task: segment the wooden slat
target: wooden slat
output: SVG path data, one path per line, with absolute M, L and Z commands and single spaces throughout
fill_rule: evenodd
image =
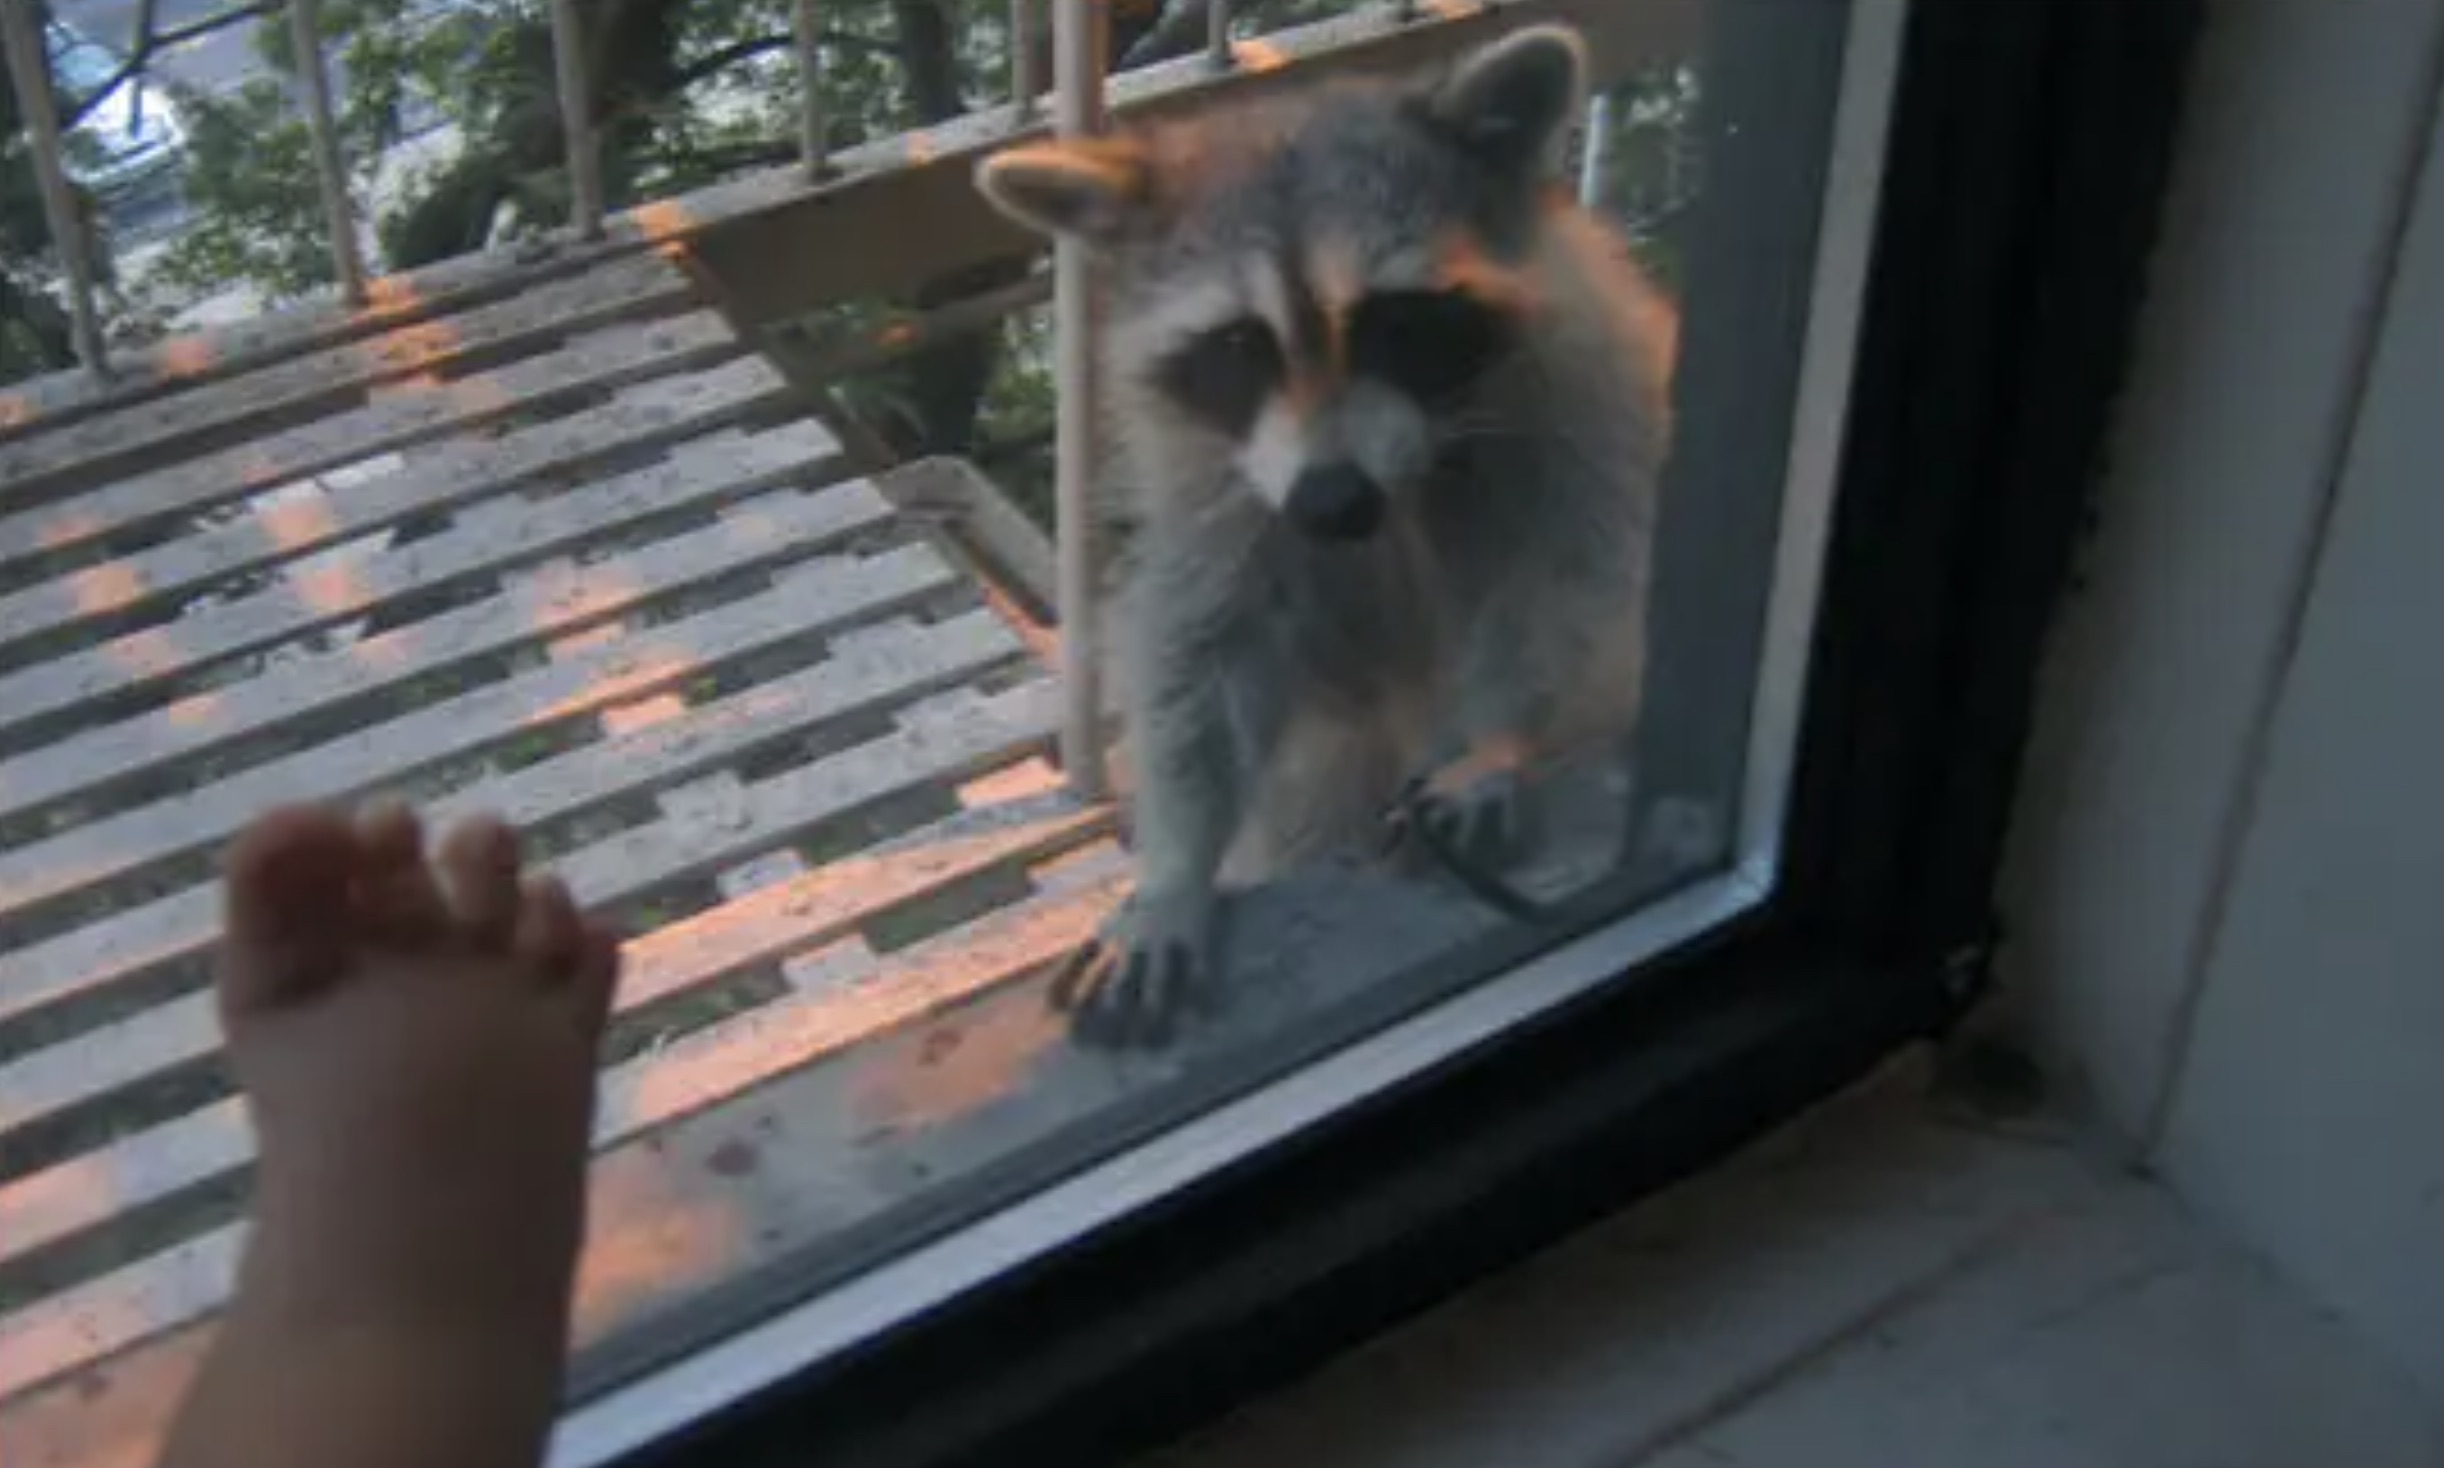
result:
M 751 802 L 735 821 L 716 830 L 664 820 L 633 827 L 553 864 L 581 902 L 594 906 L 614 903 L 672 882 L 696 878 L 795 840 L 823 824 L 881 799 L 885 793 L 954 781 L 1037 749 L 1048 734 L 1052 685 L 1036 680 L 990 697 L 963 692 L 938 696 L 900 713 L 892 732 L 750 785 Z
M 236 600 L 0 676 L 0 735 L 99 700 L 204 668 L 522 563 L 537 560 L 645 518 L 682 511 L 796 477 L 825 478 L 837 468 L 837 443 L 820 425 L 799 421 L 748 439 L 726 434 L 680 444 L 665 462 L 540 501 L 515 499 L 466 511 L 449 531 L 341 574 L 298 574 Z M 129 602 L 148 601 L 395 525 L 409 513 L 446 508 L 567 465 L 569 457 L 656 446 L 669 434 L 721 425 L 765 399 L 775 380 L 758 359 L 742 359 L 707 375 L 638 388 L 659 411 L 646 416 L 607 409 L 502 439 L 499 453 L 456 455 L 322 498 L 301 515 L 289 507 L 266 509 L 248 520 L 113 564 L 114 595 Z M 36 629 L 41 602 L 70 598 L 56 583 L 0 600 L 0 646 L 11 624 Z
M 823 585 L 734 603 L 655 634 L 589 650 L 514 680 L 422 709 L 363 733 L 235 776 L 186 799 L 152 808 L 146 824 L 158 823 L 157 833 L 137 838 L 171 846 L 234 829 L 253 810 L 306 791 L 349 796 L 472 753 L 516 733 L 678 687 L 757 653 L 822 634 L 827 625 L 880 614 L 954 583 L 949 569 L 932 553 L 910 546 L 861 563 L 816 563 Z M 0 1019 L 176 959 L 211 912 L 188 892 L 126 909 L 103 921 L 0 956 Z M 65 882 L 28 861 L 11 902 L 23 904 L 37 887 L 57 895 L 84 885 L 80 874 Z
M 428 321 L 355 343 L 296 358 L 199 390 L 156 399 L 69 426 L 0 445 L 0 497 L 36 490 L 67 476 L 93 477 L 126 472 L 131 458 L 160 457 L 196 435 L 212 434 L 224 442 L 250 424 L 303 411 L 414 373 L 442 370 L 470 358 L 510 352 L 618 321 L 685 305 L 692 294 L 684 277 L 664 259 L 647 253 L 456 316 Z
M 455 791 L 426 809 L 436 826 L 482 810 L 523 828 L 565 818 L 626 795 L 756 757 L 775 744 L 842 717 L 858 716 L 929 695 L 1004 663 L 1020 650 L 1015 635 L 981 609 L 931 627 L 896 620 L 840 636 L 824 662 L 705 706 L 679 719 L 633 731 Z M 145 1012 L 0 1066 L 0 1135 L 208 1053 L 212 1041 L 208 1016 L 182 1004 Z M 155 819 L 138 828 L 189 850 L 229 836 L 264 807 L 259 798 L 216 801 L 208 811 L 184 801 L 176 806 L 198 817 L 193 828 Z M 278 781 L 286 799 L 327 798 L 343 793 L 300 781 L 293 772 Z
M 192 330 L 114 358 L 112 381 L 98 385 L 78 373 L 58 372 L 0 389 L 0 441 L 24 438 L 180 392 L 194 391 L 302 354 L 362 340 L 517 294 L 636 252 L 641 243 L 632 234 L 604 244 L 546 243 L 522 240 L 368 281 L 368 304 L 356 308 L 334 297 L 306 300 L 277 311 Z
M 832 942 L 878 914 L 1014 864 L 1050 858 L 1102 833 L 1110 823 L 1105 811 L 1073 809 L 1016 826 L 972 834 L 920 835 L 888 854 L 853 856 L 805 873 L 627 944 L 615 1012 L 621 1013 L 719 980 L 750 966 Z M 1 1264 L 83 1231 L 103 1226 L 119 1214 L 243 1166 L 253 1157 L 253 1138 L 235 1098 L 114 1141 L 104 1148 L 0 1186 L 0 1213 L 10 1224 L 0 1239 Z M 185 1051 L 177 1060 L 201 1059 L 219 1046 L 211 994 L 200 993 L 142 1017 L 156 1032 L 155 1049 Z M 116 1059 L 110 1032 L 98 1032 L 77 1044 L 91 1064 Z
M 408 514 L 445 510 L 549 476 L 575 470 L 604 455 L 633 452 L 735 421 L 777 401 L 785 385 L 761 358 L 740 357 L 707 371 L 661 377 L 621 389 L 605 404 L 492 438 L 472 434 L 434 446 L 401 469 L 320 496 L 306 508 L 284 505 L 126 557 L 107 561 L 0 598 L 0 649 L 83 618 L 143 611 L 226 579 L 394 525 Z M 11 713 L 0 709 L 0 727 L 6 727 Z
M 599 1099 L 598 1146 L 634 1135 L 1006 982 L 1071 952 L 1091 935 L 1126 891 L 1125 858 L 1107 851 L 1069 868 L 1060 887 L 877 961 L 859 953 L 831 966 L 834 982 L 812 986 L 682 1038 L 642 1062 L 605 1073 Z
M 928 778 L 955 779 L 1028 749 L 1042 735 L 1049 694 L 1043 685 L 1030 684 L 973 706 L 923 709 L 890 738 L 854 748 L 754 787 L 757 806 L 741 824 L 709 841 L 662 824 L 637 829 L 587 851 L 587 862 L 560 864 L 582 899 L 606 904 L 745 860 L 841 813 L 839 802 L 877 800 L 876 791 L 902 788 L 915 770 Z M 217 889 L 206 886 L 187 889 L 0 959 L 0 1017 L 13 1015 L 206 953 L 218 929 Z
M 706 364 L 738 350 L 738 343 L 716 312 L 702 311 L 671 319 L 609 328 L 576 339 L 564 348 L 451 382 L 407 386 L 364 406 L 248 443 L 125 479 L 95 491 L 0 518 L 0 570 L 111 534 L 141 529 L 263 492 L 284 483 L 462 430 L 653 376 Z
M 722 1023 L 701 1037 L 632 1062 L 632 1080 L 608 1078 L 598 1138 L 624 1141 L 704 1104 L 956 999 L 1037 969 L 1083 941 L 1119 899 L 1124 884 L 1116 875 L 1082 890 L 1064 890 L 899 952 L 851 985 L 802 992 Z M 0 1399 L 209 1314 L 226 1300 L 243 1234 L 243 1224 L 227 1226 L 0 1318 Z M 1043 684 L 959 712 L 929 747 L 939 757 L 964 741 L 988 706 L 1033 703 L 1034 739 L 1048 739 L 1056 700 Z M 705 1281 L 672 1281 L 699 1289 Z
M 888 504 L 862 480 L 812 495 L 780 490 L 753 501 L 754 513 L 666 539 L 553 576 L 532 576 L 501 596 L 458 608 L 349 646 L 268 668 L 251 679 L 0 762 L 0 815 L 29 811 L 72 796 L 102 794 L 128 781 L 290 726 L 351 701 L 393 692 L 416 680 L 520 649 L 693 588 L 750 575 L 785 559 L 890 521 Z M 638 640 L 587 664 L 595 676 L 623 679 L 648 658 L 684 656 L 659 636 Z M 581 692 L 564 677 L 533 685 L 552 689 L 528 710 L 562 706 Z M 23 877 L 0 877 L 0 914 L 23 904 Z M 0 871 L 16 873 L 29 858 L 21 851 L 0 858 Z
M 795 169 L 775 169 L 637 209 L 629 221 L 656 238 L 687 238 L 693 256 L 720 279 L 744 321 L 793 320 L 841 300 L 898 293 L 985 262 L 1036 255 L 1042 246 L 992 209 L 973 188 L 972 173 L 981 156 L 1037 129 L 1007 108 L 988 108 L 922 132 L 879 139 L 834 157 L 840 182 L 808 190 Z M 1333 73 L 1427 71 L 1522 24 L 1563 19 L 1579 26 L 1589 42 L 1592 75 L 1615 80 L 1652 64 L 1685 61 L 1694 51 L 1704 8 L 1695 0 L 1453 0 L 1422 24 L 1401 23 L 1382 5 L 1350 5 L 1342 13 L 1264 36 L 1268 66 L 1244 65 L 1218 75 L 1198 55 L 1110 77 L 1106 89 L 1113 112 L 1130 122 L 1215 107 L 1317 84 Z
M 1053 543 L 994 483 L 964 459 L 932 458 L 897 466 L 876 477 L 878 486 L 905 514 L 939 523 L 979 562 L 979 578 L 1013 596 L 1026 620 L 1050 632 L 1057 604 L 1057 567 Z

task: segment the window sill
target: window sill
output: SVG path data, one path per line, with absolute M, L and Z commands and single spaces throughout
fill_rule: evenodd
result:
M 1380 1468 L 1547 1468 L 1590 1463 L 1686 1468 L 1733 1463 L 1759 1468 L 1987 1462 L 2214 1462 L 2249 1468 L 2320 1462 L 2403 1468 L 2433 1464 L 2440 1443 L 2415 1394 L 2358 1340 L 2187 1218 L 2167 1193 L 2102 1166 L 2062 1127 L 1981 1125 L 1927 1096 L 1915 1058 L 1711 1172 L 1506 1273 L 1157 1459 L 1162 1468 L 1283 1468 L 1360 1463 Z

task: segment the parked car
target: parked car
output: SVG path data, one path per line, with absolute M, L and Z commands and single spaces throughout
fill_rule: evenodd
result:
M 124 76 L 125 58 L 113 48 L 53 18 L 45 34 L 50 66 L 63 107 L 83 114 L 64 144 L 66 172 L 115 210 L 172 193 L 186 146 L 186 129 L 176 104 L 164 89 L 141 76 Z

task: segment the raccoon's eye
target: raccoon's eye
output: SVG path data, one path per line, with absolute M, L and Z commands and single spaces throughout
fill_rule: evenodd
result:
M 1348 321 L 1348 350 L 1352 373 L 1387 383 L 1423 403 L 1433 403 L 1450 398 L 1471 386 L 1509 344 L 1512 324 L 1495 308 L 1461 290 L 1379 291 L 1360 300 Z
M 1286 367 L 1280 345 L 1269 324 L 1250 316 L 1203 332 L 1161 362 L 1159 380 L 1163 391 L 1181 406 L 1228 433 L 1241 436 L 1253 426 L 1267 396 L 1279 387 Z

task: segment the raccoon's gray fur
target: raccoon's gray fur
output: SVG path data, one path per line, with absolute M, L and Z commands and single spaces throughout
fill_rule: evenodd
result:
M 1401 783 L 1477 756 L 1440 809 L 1469 840 L 1506 829 L 1518 814 L 1516 769 L 1564 750 L 1622 741 L 1638 712 L 1652 499 L 1668 443 L 1667 381 L 1676 325 L 1610 230 L 1561 193 L 1551 175 L 1582 97 L 1584 56 L 1574 32 L 1542 26 L 1494 42 L 1429 84 L 1341 84 L 1108 138 L 1026 146 L 998 155 L 979 172 L 986 195 L 1019 221 L 1087 243 L 1107 284 L 1102 373 L 1117 487 L 1134 531 L 1107 624 L 1135 782 L 1137 893 L 1067 990 L 1087 1034 L 1117 1039 L 1157 1036 L 1216 961 L 1215 890 L 1370 840 Z

